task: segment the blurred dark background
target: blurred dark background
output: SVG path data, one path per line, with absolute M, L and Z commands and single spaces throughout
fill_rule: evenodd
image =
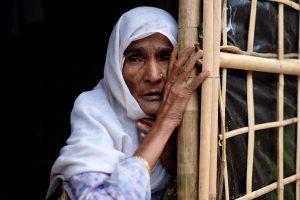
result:
M 131 8 L 142 5 L 156 6 L 167 10 L 177 19 L 178 1 L 164 0 L 122 0 L 94 1 L 18 0 L 2 1 L 1 22 L 2 82 L 5 100 L 2 109 L 4 116 L 4 128 L 1 132 L 1 163 L 0 200 L 17 199 L 44 199 L 48 187 L 51 167 L 59 152 L 60 148 L 64 145 L 70 133 L 70 126 L 69 119 L 74 100 L 83 91 L 92 89 L 101 78 L 102 74 L 108 39 L 113 26 L 121 14 Z

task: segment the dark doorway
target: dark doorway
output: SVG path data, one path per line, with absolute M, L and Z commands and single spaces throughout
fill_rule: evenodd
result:
M 114 24 L 120 15 L 125 11 L 131 8 L 142 5 L 149 5 L 163 8 L 169 11 L 177 19 L 178 3 L 170 0 L 161 1 L 145 0 L 124 0 L 96 1 L 81 1 L 11 0 L 6 2 L 3 21 L 1 30 L 4 34 L 2 48 L 5 53 L 2 65 L 3 76 L 6 102 L 3 107 L 5 118 L 1 141 L 2 151 L 2 166 L 3 166 L 0 197 L 1 200 L 14 199 L 44 199 L 48 186 L 51 167 L 70 133 L 69 117 L 75 98 L 82 92 L 93 88 L 102 77 L 102 73 L 108 38 Z

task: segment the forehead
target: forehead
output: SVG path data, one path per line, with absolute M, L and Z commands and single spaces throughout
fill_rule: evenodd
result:
M 167 47 L 173 47 L 172 43 L 170 41 L 167 37 L 162 34 L 158 33 L 154 33 L 156 34 L 153 34 L 144 38 L 134 41 L 129 45 L 125 51 L 131 48 L 141 47 L 146 46 L 154 46 L 162 48 Z

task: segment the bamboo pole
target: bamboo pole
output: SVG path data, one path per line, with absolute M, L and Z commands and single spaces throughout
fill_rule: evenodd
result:
M 237 200 L 246 200 L 253 199 L 257 198 L 274 190 L 278 187 L 278 183 L 276 182 L 261 188 L 248 194 L 236 199 Z M 284 179 L 283 180 L 283 184 L 286 185 L 296 181 L 296 180 L 300 178 L 300 177 L 299 173 L 298 175 L 293 175 L 288 177 Z
M 236 69 L 247 70 L 264 72 L 275 73 L 279 73 L 291 75 L 299 75 L 300 73 L 300 60 L 282 60 L 267 58 L 260 58 L 251 56 L 234 54 L 230 53 L 221 52 L 220 55 L 220 63 L 221 67 L 226 68 Z
M 277 187 L 278 194 L 278 198 L 279 200 L 283 200 L 284 198 L 284 187 L 283 180 L 284 176 L 283 165 L 284 145 L 283 128 L 281 125 L 279 128 L 278 126 L 277 149 L 277 175 L 278 189 Z M 281 3 L 279 3 L 278 8 L 278 50 L 279 60 L 283 60 L 284 58 L 284 5 Z M 278 86 L 277 93 L 277 115 L 278 121 L 283 121 L 284 111 L 284 76 L 283 74 L 279 74 Z
M 212 91 L 213 83 L 212 78 L 209 78 L 202 83 L 202 94 L 206 94 L 201 97 L 201 108 L 200 131 L 200 138 L 199 171 L 199 190 L 198 188 L 199 196 L 199 200 L 207 200 L 209 197 L 209 184 L 210 154 L 210 146 L 211 124 L 212 114 L 211 116 L 212 104 Z M 207 69 L 211 72 L 213 72 L 213 60 L 214 52 L 212 47 L 214 46 L 213 37 L 213 20 L 214 12 L 213 1 L 209 0 L 203 0 L 203 45 L 204 55 L 202 68 Z
M 225 134 L 226 130 L 225 125 L 226 120 L 225 115 L 226 100 L 227 82 L 227 69 L 223 67 L 222 72 L 222 86 L 220 102 L 221 114 L 221 120 L 222 124 L 221 128 L 221 132 L 223 136 L 222 143 L 222 154 L 221 177 L 223 176 L 223 179 L 220 180 L 221 183 L 219 184 L 221 188 L 219 190 L 219 198 L 217 199 L 221 200 L 222 196 L 223 184 L 224 181 L 225 196 L 225 200 L 229 200 L 229 192 L 228 173 L 227 164 L 226 145 L 226 141 Z M 222 44 L 227 47 L 227 0 L 223 0 L 222 11 L 222 39 L 223 43 Z
M 177 173 L 177 195 L 179 200 L 184 200 L 188 199 L 192 200 L 196 200 L 198 196 L 197 192 L 198 184 L 197 186 L 198 178 L 198 142 L 199 124 L 198 126 L 199 119 L 198 96 L 197 92 L 194 92 L 186 108 L 181 125 L 180 124 L 178 135 Z M 197 28 L 200 22 L 199 18 L 200 16 L 200 0 L 179 0 L 179 34 L 178 39 L 179 47 L 179 51 L 181 51 L 188 46 L 198 42 L 198 33 Z M 196 69 L 191 73 L 191 77 L 194 77 L 198 74 Z M 190 78 L 188 81 L 192 80 L 194 78 Z
M 218 185 L 219 186 L 218 191 L 218 195 L 217 199 L 220 200 L 221 200 L 223 195 L 222 196 L 223 184 L 224 182 L 225 190 L 225 200 L 229 200 L 229 193 L 228 180 L 227 165 L 226 146 L 226 138 L 225 134 L 226 130 L 225 123 L 225 102 L 224 104 L 225 95 L 224 97 L 222 91 L 221 91 L 218 93 L 223 95 L 219 98 L 219 105 L 221 113 L 221 122 L 222 148 L 222 158 L 221 162 L 220 179 Z M 223 80 L 222 80 L 223 82 L 225 81 Z
M 212 115 L 211 122 L 212 120 L 211 129 L 211 136 L 210 159 L 210 178 L 209 199 L 217 199 L 217 165 L 218 143 L 218 114 L 219 110 L 218 107 L 220 94 L 219 91 L 220 87 L 219 68 L 219 55 L 220 51 L 221 33 L 221 25 L 222 27 L 221 18 L 221 14 L 222 14 L 221 10 L 222 4 L 221 0 L 213 0 L 214 4 L 213 6 L 214 10 L 213 27 L 214 31 L 213 32 L 213 58 L 212 85 L 213 83 L 212 90 Z
M 260 57 L 267 58 L 277 58 L 278 60 L 278 53 L 265 53 L 257 52 L 251 51 L 253 52 L 244 51 L 237 47 L 232 45 L 222 45 L 220 48 L 221 52 L 225 52 L 229 53 L 240 54 L 244 55 Z M 284 58 L 288 59 L 297 58 L 298 58 L 298 53 L 286 53 L 285 55 L 284 53 Z
M 252 71 L 248 71 L 247 74 L 247 98 L 248 120 L 248 125 L 249 129 L 248 134 L 248 143 L 247 158 L 247 162 L 246 183 L 246 192 L 247 194 L 251 192 L 252 190 L 252 181 L 253 169 L 254 147 L 255 136 L 254 127 L 255 122 L 254 115 L 254 106 L 253 85 L 253 78 Z M 253 51 L 254 38 L 255 30 L 256 14 L 257 0 L 252 0 L 251 3 L 251 8 L 249 25 L 248 36 L 248 40 L 247 51 L 250 53 L 254 52 Z
M 281 121 L 271 122 L 259 124 L 256 124 L 254 127 L 254 131 L 262 130 L 267 129 L 273 128 L 277 128 L 281 126 L 286 126 L 292 124 L 294 124 L 298 122 L 298 118 L 292 118 Z M 225 133 L 225 139 L 228 139 L 232 137 L 246 133 L 250 130 L 249 129 L 248 127 L 241 127 L 243 128 L 236 129 Z M 219 136 L 222 140 L 222 135 L 220 135 Z

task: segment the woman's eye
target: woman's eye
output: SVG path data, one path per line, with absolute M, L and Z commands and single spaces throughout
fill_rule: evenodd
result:
M 128 59 L 130 62 L 141 62 L 143 60 L 142 57 L 138 56 L 129 56 Z
M 168 62 L 170 59 L 170 55 L 163 55 L 161 56 L 160 56 L 159 60 L 163 62 L 167 62 L 166 61 Z

